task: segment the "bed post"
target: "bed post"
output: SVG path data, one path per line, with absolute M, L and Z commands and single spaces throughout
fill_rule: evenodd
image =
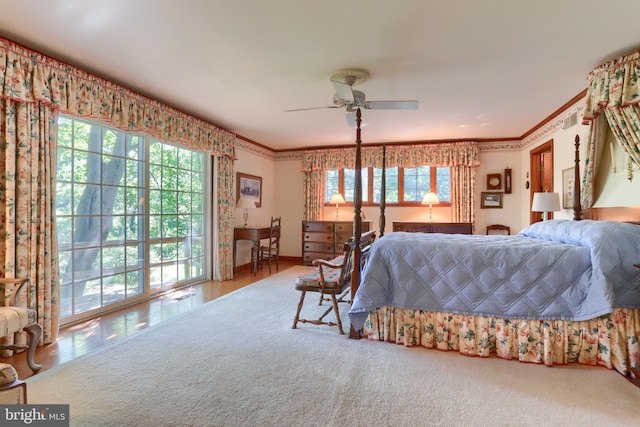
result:
M 573 205 L 574 215 L 574 220 L 583 220 L 583 214 L 581 204 L 581 197 L 580 174 L 580 155 L 579 151 L 580 141 L 579 135 L 576 135 L 575 140 L 575 157 L 574 180 Z
M 353 260 L 352 262 L 353 268 L 351 279 L 351 301 L 353 301 L 360 283 L 361 267 L 361 249 L 360 245 L 362 220 L 361 215 L 362 196 L 361 153 L 361 110 L 357 107 L 356 114 L 356 122 L 357 126 L 356 135 L 355 171 L 354 190 L 354 208 L 353 231 L 354 237 Z M 352 324 L 350 328 L 350 338 L 355 339 L 360 339 L 360 331 L 355 330 Z
M 385 219 L 386 197 L 386 145 L 382 145 L 382 153 L 383 157 L 382 161 L 381 182 L 380 208 L 379 227 L 379 235 L 380 237 L 384 236 L 385 226 Z

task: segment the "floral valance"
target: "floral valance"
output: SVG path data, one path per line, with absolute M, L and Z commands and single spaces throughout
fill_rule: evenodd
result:
M 0 38 L 0 81 L 1 97 L 28 103 L 42 103 L 60 111 L 75 116 L 101 119 L 120 129 L 130 131 L 141 131 L 164 141 L 180 143 L 192 149 L 205 151 L 217 156 L 235 157 L 236 135 L 216 127 L 209 123 L 179 111 L 79 69 L 20 46 L 6 39 Z
M 587 142 L 587 158 L 585 164 L 585 176 L 582 194 L 583 207 L 590 207 L 597 198 L 595 180 L 597 176 L 598 154 L 603 152 L 602 146 L 605 142 L 603 129 L 597 129 L 606 123 L 612 131 L 617 142 L 627 155 L 626 167 L 627 179 L 633 180 L 633 164 L 640 167 L 640 51 L 616 58 L 592 70 L 588 77 L 590 84 L 587 92 L 583 114 L 583 124 L 590 124 L 589 138 Z M 597 120 L 601 112 L 604 112 L 607 121 Z
M 390 167 L 398 166 L 407 167 L 417 167 L 426 165 L 438 167 L 467 166 L 471 167 L 479 165 L 479 155 L 477 143 L 473 142 L 453 142 L 449 143 L 431 144 L 386 145 L 385 166 Z M 320 170 L 349 168 L 353 169 L 355 165 L 355 146 L 346 148 L 310 150 L 305 152 L 302 168 L 303 172 L 309 172 L 313 170 Z M 362 146 L 361 150 L 362 156 L 362 167 L 382 167 L 383 161 L 383 146 Z
M 640 50 L 630 54 L 616 58 L 595 68 L 588 74 L 587 78 L 590 83 L 587 92 L 585 106 L 583 112 L 583 124 L 587 124 L 598 116 L 603 109 L 623 106 L 640 103 L 640 88 L 638 84 L 640 79 Z

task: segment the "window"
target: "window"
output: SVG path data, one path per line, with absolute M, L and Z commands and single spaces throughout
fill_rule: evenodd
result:
M 60 264 L 61 318 L 68 321 L 79 319 L 149 295 L 158 291 L 204 278 L 203 262 L 204 186 L 204 157 L 201 153 L 95 123 L 61 116 L 59 120 L 56 198 L 56 216 Z
M 387 204 L 409 205 L 420 204 L 426 192 L 436 192 L 442 206 L 450 203 L 451 196 L 450 167 L 436 167 L 422 166 L 417 168 L 410 168 L 394 167 L 386 169 L 385 178 L 385 200 Z M 354 202 L 355 169 L 341 169 L 339 170 L 327 170 L 325 176 L 325 204 L 329 201 L 332 194 L 338 192 L 343 194 L 346 202 Z M 380 197 L 382 189 L 382 168 L 362 168 L 363 204 L 380 203 Z

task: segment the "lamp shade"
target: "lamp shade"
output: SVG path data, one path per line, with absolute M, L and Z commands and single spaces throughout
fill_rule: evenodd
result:
M 422 204 L 438 204 L 439 202 L 439 200 L 435 192 L 428 192 L 424 197 L 422 201 Z
M 345 201 L 343 197 L 340 193 L 336 193 L 334 194 L 333 194 L 329 202 L 331 204 L 337 205 L 340 204 L 344 204 L 345 202 Z
M 243 196 L 239 198 L 236 207 L 239 208 L 254 208 L 256 207 L 255 202 L 253 200 Z
M 534 194 L 531 211 L 536 212 L 552 212 L 561 210 L 560 201 L 559 193 L 542 192 L 536 192 Z

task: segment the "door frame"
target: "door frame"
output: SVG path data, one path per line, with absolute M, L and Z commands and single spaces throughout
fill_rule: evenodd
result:
M 541 221 L 543 214 L 540 212 L 532 212 L 531 209 L 534 192 L 541 192 L 547 189 L 553 192 L 554 188 L 553 160 L 554 158 L 554 140 L 551 139 L 530 151 L 530 177 L 529 202 L 530 224 Z M 551 173 L 543 177 L 543 168 L 551 168 Z M 549 211 L 548 216 L 549 220 L 553 218 L 553 213 Z

